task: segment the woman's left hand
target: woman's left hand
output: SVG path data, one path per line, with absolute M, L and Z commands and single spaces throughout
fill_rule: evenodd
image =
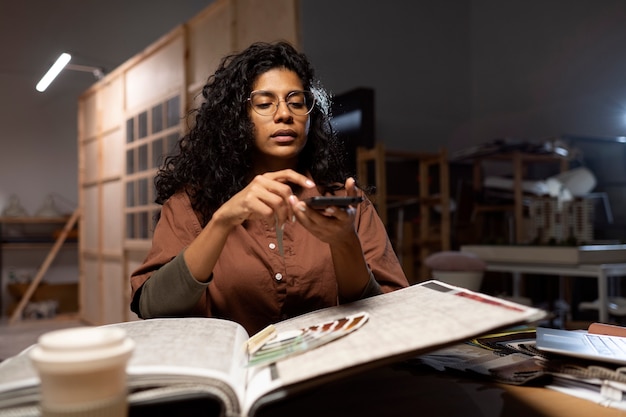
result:
M 350 206 L 343 208 L 332 206 L 327 207 L 324 209 L 315 209 L 307 206 L 305 202 L 298 200 L 296 196 L 291 196 L 290 201 L 293 207 L 293 211 L 297 219 L 304 227 L 321 240 L 329 244 L 333 244 L 351 241 L 355 235 L 354 222 L 356 211 L 354 207 Z M 357 191 L 354 178 L 348 178 L 345 183 L 345 187 L 348 196 L 357 196 Z

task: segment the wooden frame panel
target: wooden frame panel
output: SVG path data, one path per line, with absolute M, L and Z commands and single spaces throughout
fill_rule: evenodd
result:
M 119 129 L 121 120 L 123 119 L 123 108 L 124 90 L 123 77 L 118 76 L 107 80 L 106 84 L 102 86 L 97 96 L 98 100 L 98 110 L 101 114 L 101 121 L 100 132 L 106 132 L 113 129 Z
M 99 228 L 98 221 L 100 204 L 97 195 L 98 191 L 99 191 L 97 186 L 91 186 L 83 188 L 83 195 L 84 197 L 82 202 L 83 210 L 83 227 L 81 227 L 82 234 L 81 238 L 80 247 L 90 251 L 95 252 L 99 250 Z
M 112 323 L 126 321 L 127 317 L 126 311 L 129 309 L 125 292 L 125 288 L 129 285 L 129 280 L 124 276 L 122 264 L 118 259 L 104 259 L 101 266 L 103 278 L 102 285 L 106 288 L 107 298 L 106 303 L 101 304 L 107 307 L 101 311 L 102 316 L 101 321 L 108 323 Z
M 298 15 L 299 5 L 298 1 L 288 0 L 275 0 L 270 3 L 257 0 L 236 0 L 235 5 L 236 49 L 240 50 L 257 41 L 270 41 L 285 40 L 297 46 L 300 42 L 299 23 Z
M 97 95 L 93 94 L 90 94 L 81 99 L 81 116 L 80 120 L 82 123 L 82 132 L 80 132 L 80 138 L 84 141 L 96 136 L 98 130 L 97 99 Z
M 102 179 L 107 180 L 118 179 L 122 176 L 124 169 L 124 158 L 120 157 L 120 155 L 124 155 L 124 139 L 122 129 L 118 128 L 110 131 L 108 133 L 104 134 L 101 140 L 102 144 Z
M 85 160 L 90 162 L 85 165 L 84 170 L 84 175 L 83 180 L 87 183 L 92 183 L 97 181 L 98 179 L 99 163 L 94 163 L 94 161 L 98 161 L 99 157 L 99 143 L 94 140 L 87 142 L 83 145 Z
M 206 9 L 191 20 L 187 25 L 189 55 L 187 67 L 187 82 L 191 89 L 198 90 L 206 81 L 209 75 L 214 72 L 223 56 L 233 50 L 233 36 L 232 31 L 234 15 L 229 1 L 219 0 L 210 8 Z
M 173 33 L 171 38 L 166 41 L 159 47 L 126 71 L 125 90 L 125 100 L 127 112 L 133 113 L 140 109 L 147 107 L 152 103 L 156 102 L 164 95 L 180 89 L 185 84 L 185 68 L 184 64 L 185 48 L 185 42 L 182 29 Z
M 100 289 L 99 261 L 95 258 L 89 258 L 82 255 L 82 274 L 81 285 L 79 286 L 80 300 L 81 319 L 89 323 L 97 323 L 101 322 L 102 296 Z M 91 285 L 83 285 L 86 281 Z
M 123 224 L 123 217 L 121 209 L 122 205 L 122 185 L 120 181 L 117 181 L 104 184 L 102 189 L 103 199 L 102 206 L 106 215 L 103 216 L 102 241 L 102 251 L 107 254 L 116 254 L 121 257 L 122 253 L 123 237 L 121 225 Z

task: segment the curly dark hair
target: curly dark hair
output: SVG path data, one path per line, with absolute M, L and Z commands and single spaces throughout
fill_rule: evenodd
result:
M 345 163 L 345 150 L 330 125 L 330 96 L 321 86 L 307 57 L 287 42 L 265 43 L 259 42 L 251 45 L 241 53 L 229 55 L 223 58 L 214 74 L 210 76 L 202 91 L 204 101 L 195 112 L 195 125 L 178 142 L 177 151 L 166 157 L 155 179 L 157 195 L 156 202 L 162 204 L 175 193 L 184 190 L 189 194 L 194 210 L 202 216 L 202 220 L 205 224 L 220 206 L 245 187 L 250 180 L 254 145 L 253 124 L 248 114 L 247 101 L 255 81 L 261 74 L 276 68 L 284 68 L 295 72 L 302 81 L 304 89 L 312 91 L 316 98 L 316 104 L 310 115 L 310 125 L 307 142 L 299 157 L 297 170 L 303 174 L 310 173 L 322 193 L 336 188 L 336 184 L 343 184 L 349 175 Z

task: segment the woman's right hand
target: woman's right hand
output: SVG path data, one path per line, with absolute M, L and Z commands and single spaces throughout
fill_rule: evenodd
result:
M 278 225 L 282 225 L 293 216 L 292 206 L 288 198 L 293 194 L 289 183 L 296 184 L 305 188 L 312 188 L 316 185 L 307 177 L 289 169 L 255 176 L 249 184 L 220 207 L 213 215 L 198 237 L 188 246 L 184 253 L 184 259 L 192 275 L 199 281 L 204 282 L 210 278 L 211 274 L 228 236 L 233 228 L 248 219 L 265 219 L 271 222 L 276 221 Z
M 288 199 L 293 193 L 289 183 L 298 185 L 304 188 L 315 188 L 314 182 L 305 176 L 290 169 L 256 175 L 249 184 L 220 207 L 213 215 L 213 220 L 233 227 L 240 224 L 249 219 L 265 219 L 269 221 L 275 221 L 280 225 L 293 218 L 292 205 Z

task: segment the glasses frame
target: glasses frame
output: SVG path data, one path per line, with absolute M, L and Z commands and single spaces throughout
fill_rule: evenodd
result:
M 246 101 L 250 106 L 253 111 L 261 116 L 274 116 L 278 111 L 281 102 L 285 102 L 290 113 L 295 116 L 305 116 L 311 113 L 313 110 L 317 101 L 315 96 L 313 92 L 306 90 L 298 90 L 292 91 L 285 96 L 284 100 L 282 100 L 274 93 L 270 91 L 264 90 L 256 90 L 252 91 Z M 277 99 L 277 103 L 268 103 L 276 105 L 273 112 L 266 114 L 260 113 L 256 107 L 252 103 L 253 96 L 258 94 L 263 93 L 269 96 L 273 96 Z M 301 94 L 305 93 L 310 96 L 312 100 L 310 108 L 303 114 L 295 113 L 290 105 L 289 101 L 289 97 L 295 94 Z

